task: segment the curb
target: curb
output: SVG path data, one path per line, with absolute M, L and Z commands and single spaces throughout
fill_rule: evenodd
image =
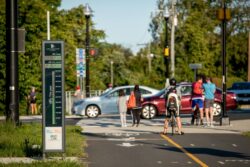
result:
M 76 157 L 64 157 L 66 158 L 60 157 L 49 157 L 44 159 L 41 157 L 31 157 L 33 158 L 27 157 L 1 157 L 0 160 L 0 165 L 2 162 L 2 164 L 19 163 L 30 163 L 42 161 L 44 162 L 53 161 L 69 161 L 80 162 L 81 160 L 80 158 Z

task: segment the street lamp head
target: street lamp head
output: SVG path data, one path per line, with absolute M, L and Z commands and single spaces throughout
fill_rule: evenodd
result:
M 170 15 L 169 16 L 169 12 L 167 8 L 166 8 L 164 12 L 164 18 L 167 19 L 168 19 Z
M 92 14 L 92 10 L 89 5 L 90 4 L 86 4 L 85 7 L 84 11 L 84 15 L 87 17 L 90 17 Z

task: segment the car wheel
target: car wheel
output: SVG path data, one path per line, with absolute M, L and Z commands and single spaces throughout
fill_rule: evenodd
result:
M 98 117 L 99 113 L 100 113 L 100 109 L 95 105 L 89 105 L 86 110 L 86 115 L 90 118 L 94 118 Z
M 151 117 L 151 119 L 155 117 L 157 112 L 157 110 L 155 106 L 151 105 L 147 105 L 149 104 L 145 105 L 144 105 L 142 109 L 142 118 L 146 119 L 150 119 Z
M 221 114 L 222 110 L 221 104 L 216 102 L 213 104 L 213 115 L 215 116 L 219 116 Z

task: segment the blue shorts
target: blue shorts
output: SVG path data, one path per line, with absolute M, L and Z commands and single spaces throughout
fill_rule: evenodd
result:
M 192 108 L 194 108 L 197 104 L 200 109 L 204 108 L 203 107 L 203 100 L 201 99 L 193 99 L 192 102 Z

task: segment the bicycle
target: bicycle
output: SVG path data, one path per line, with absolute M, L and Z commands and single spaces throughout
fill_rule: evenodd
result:
M 170 114 L 170 119 L 169 120 L 171 127 L 172 137 L 174 135 L 176 126 L 177 126 L 175 115 L 175 113 L 176 111 L 172 109 L 169 110 Z

